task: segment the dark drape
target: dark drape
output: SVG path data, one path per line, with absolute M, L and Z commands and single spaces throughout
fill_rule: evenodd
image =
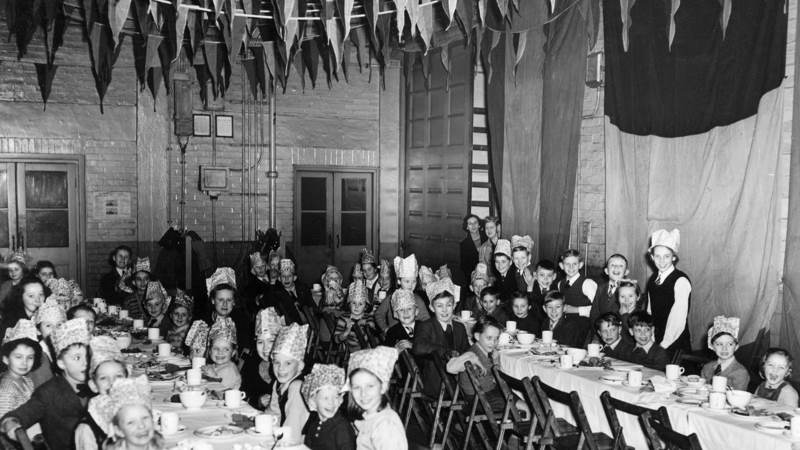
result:
M 673 137 L 702 133 L 720 125 L 727 125 L 755 114 L 762 95 L 778 86 L 784 76 L 787 15 L 785 0 L 734 0 L 724 39 L 721 22 L 721 6 L 718 0 L 682 1 L 674 17 L 676 31 L 670 48 L 670 2 L 654 1 L 636 1 L 630 11 L 629 47 L 627 53 L 623 49 L 623 27 L 620 0 L 603 0 L 604 44 L 606 55 L 605 113 L 621 131 L 634 134 Z
M 572 217 L 574 194 L 579 152 L 581 119 L 585 86 L 584 77 L 587 48 L 592 45 L 587 30 L 597 30 L 598 13 L 590 10 L 572 6 L 571 2 L 556 2 L 556 9 L 552 15 L 557 18 L 546 27 L 547 39 L 546 56 L 544 68 L 542 127 L 540 212 L 538 248 L 540 258 L 556 258 L 558 254 L 569 246 L 570 228 Z M 585 1 L 586 8 L 599 8 L 597 2 Z

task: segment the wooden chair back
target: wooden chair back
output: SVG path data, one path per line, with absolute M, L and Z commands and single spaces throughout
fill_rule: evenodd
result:
M 604 391 L 600 396 L 601 403 L 602 405 L 614 438 L 624 447 L 627 445 L 624 435 L 624 430 L 620 423 L 617 411 L 621 411 L 636 417 L 643 432 L 649 448 L 652 450 L 659 450 L 661 446 L 658 439 L 648 421 L 644 420 L 644 414 L 649 413 L 650 417 L 654 417 L 667 427 L 671 429 L 671 425 L 667 410 L 663 406 L 655 410 L 632 404 L 612 397 L 608 391 Z
M 484 448 L 491 450 L 500 435 L 499 419 L 494 412 L 483 388 L 479 380 L 478 369 L 470 362 L 466 362 L 464 365 L 468 379 L 474 390 L 474 396 L 471 403 L 470 412 L 468 419 L 467 431 L 464 440 L 465 450 L 469 444 L 471 429 L 474 426 L 480 436 L 481 442 Z M 487 425 L 492 432 L 494 440 L 491 439 L 484 426 Z
M 444 449 L 448 444 L 449 434 L 454 421 L 463 429 L 466 423 L 462 412 L 465 406 L 465 402 L 460 397 L 460 386 L 455 378 L 451 374 L 446 371 L 446 365 L 442 357 L 436 354 L 432 355 L 434 365 L 442 382 L 434 410 L 434 418 L 431 436 L 428 447 L 433 448 L 437 440 L 437 434 L 441 429 L 441 444 Z M 441 417 L 446 413 L 444 423 L 441 423 Z
M 657 436 L 664 444 L 664 448 L 668 450 L 702 450 L 698 437 L 695 433 L 688 435 L 681 434 L 673 430 L 657 419 L 651 416 L 649 412 L 644 412 L 643 418 L 652 428 Z
M 544 410 L 548 411 L 547 416 L 553 416 L 550 400 L 568 406 L 570 410 L 581 435 L 577 448 L 584 448 L 584 445 L 591 450 L 599 450 L 598 443 L 591 429 L 586 414 L 577 391 L 565 392 L 543 383 L 538 377 L 534 377 L 533 384 Z M 546 430 L 557 436 L 557 427 L 555 421 L 551 419 L 550 424 L 550 430 Z
M 372 348 L 368 339 L 367 338 L 367 333 L 364 329 L 358 322 L 354 321 L 352 326 L 352 330 L 355 334 L 361 349 L 368 349 Z
M 507 430 L 519 437 L 526 445 L 526 449 L 532 448 L 532 444 L 536 442 L 540 442 L 543 435 L 543 430 L 539 424 L 538 415 L 534 413 L 534 407 L 526 395 L 526 387 L 524 381 L 513 377 L 495 366 L 491 369 L 505 400 L 505 406 L 500 426 L 501 432 L 498 443 L 498 450 L 504 438 L 505 432 Z M 530 417 L 524 419 L 516 404 L 517 396 L 514 392 L 519 392 L 528 407 Z M 525 432 L 525 427 L 527 427 L 527 432 Z

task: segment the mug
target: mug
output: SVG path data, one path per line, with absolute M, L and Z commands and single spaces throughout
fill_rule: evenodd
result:
M 136 330 L 140 330 L 144 328 L 144 320 L 140 319 L 134 319 L 133 322 L 133 329 Z
M 161 357 L 166 357 L 164 358 L 171 356 L 171 344 L 169 343 L 160 343 L 158 346 L 158 355 Z
M 643 379 L 643 374 L 641 370 L 630 370 L 628 373 L 628 385 L 631 387 L 641 387 Z
M 800 438 L 800 416 L 793 416 L 790 421 L 790 427 L 792 436 L 796 438 Z
M 110 305 L 109 307 L 108 305 L 108 314 L 113 316 L 118 314 L 118 306 L 114 305 Z
M 119 310 L 119 318 L 121 319 L 125 319 L 129 317 L 129 313 L 128 310 L 124 309 L 120 309 L 122 310 Z
M 552 343 L 553 339 L 553 332 L 550 330 L 543 330 L 542 333 L 542 341 L 544 344 L 548 344 Z
M 245 397 L 245 392 L 236 389 L 232 389 L 224 392 L 224 396 L 225 406 L 229 408 L 237 408 L 241 406 L 242 401 Z
M 602 347 L 600 344 L 596 343 L 591 343 L 587 345 L 587 353 L 589 357 L 599 357 L 600 355 L 600 351 Z
M 206 363 L 206 358 L 202 357 L 193 357 L 192 360 L 192 368 L 195 369 L 199 369 L 205 365 Z
M 506 324 L 506 331 L 510 333 L 511 332 L 515 332 L 517 329 L 517 322 L 515 321 L 507 321 Z
M 667 364 L 665 372 L 667 379 L 672 380 L 677 380 L 683 374 L 685 369 L 683 367 L 673 364 Z
M 712 381 L 712 391 L 716 392 L 720 392 L 724 393 L 727 389 L 728 383 L 727 377 L 716 375 L 718 376 L 713 376 Z
M 160 332 L 159 328 L 148 328 L 148 339 L 152 341 L 160 340 Z
M 255 417 L 255 429 L 258 434 L 273 435 L 273 428 L 278 425 L 279 420 L 277 416 L 269 414 L 260 414 Z
M 569 369 L 573 367 L 573 359 L 571 355 L 567 354 L 563 355 L 561 355 L 560 360 L 560 365 L 562 369 Z
M 193 386 L 200 385 L 202 382 L 202 372 L 200 368 L 194 368 L 186 371 L 186 376 L 187 384 Z
M 726 404 L 726 397 L 725 393 L 721 392 L 713 392 L 709 394 L 709 407 L 713 409 L 721 409 L 725 408 Z
M 179 424 L 179 415 L 175 412 L 163 412 L 160 417 L 161 431 L 162 434 L 167 435 L 174 434 L 178 432 Z
M 460 312 L 460 316 L 463 321 L 466 321 L 470 319 L 471 317 L 471 311 L 467 310 L 463 310 Z

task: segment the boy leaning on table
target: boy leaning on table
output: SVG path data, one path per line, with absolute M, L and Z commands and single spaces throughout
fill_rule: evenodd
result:
M 619 315 L 613 312 L 608 312 L 601 315 L 595 322 L 595 330 L 600 339 L 600 342 L 603 346 L 601 351 L 607 356 L 616 359 L 629 361 L 631 358 L 631 354 L 634 348 L 634 344 L 629 336 L 622 332 L 622 321 Z
M 631 353 L 631 362 L 637 363 L 649 368 L 661 371 L 665 371 L 665 367 L 670 361 L 670 357 L 667 351 L 662 347 L 655 343 L 655 326 L 651 315 L 643 311 L 639 311 L 631 314 L 628 320 L 628 325 L 633 334 L 636 345 Z
M 727 383 L 730 388 L 738 390 L 746 390 L 749 382 L 749 373 L 745 367 L 737 361 L 734 355 L 738 347 L 738 335 L 740 318 L 717 316 L 708 332 L 708 347 L 716 353 L 718 359 L 704 365 L 701 371 L 701 375 L 710 384 L 714 376 L 722 376 L 727 378 Z
M 564 295 L 558 291 L 550 291 L 545 296 L 543 308 L 547 316 L 547 320 L 542 325 L 542 330 L 551 330 L 553 333 L 553 339 L 560 344 L 571 347 L 581 347 L 583 346 L 589 332 L 590 326 L 588 318 L 575 315 L 564 315 L 565 302 Z

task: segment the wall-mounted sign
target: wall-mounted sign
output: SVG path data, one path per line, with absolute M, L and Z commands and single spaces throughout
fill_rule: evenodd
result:
M 95 194 L 94 200 L 95 212 L 95 218 L 103 220 L 130 219 L 131 217 L 132 194 L 129 192 L 105 192 Z

